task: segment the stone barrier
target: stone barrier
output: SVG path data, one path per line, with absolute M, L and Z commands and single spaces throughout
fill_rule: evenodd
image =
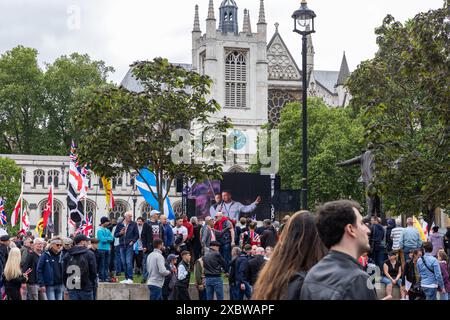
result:
M 128 285 L 130 284 L 110 283 L 100 283 L 98 288 L 97 295 L 97 300 L 149 300 L 149 291 L 147 285 L 143 284 L 136 284 Z M 189 289 L 190 296 L 192 300 L 198 300 L 198 294 L 197 290 L 194 285 L 191 285 Z M 377 290 L 377 294 L 379 299 L 386 297 L 385 285 L 381 283 L 381 288 Z M 398 287 L 393 287 L 393 300 L 400 300 L 400 291 Z M 224 284 L 224 299 L 229 301 L 229 288 L 228 284 Z

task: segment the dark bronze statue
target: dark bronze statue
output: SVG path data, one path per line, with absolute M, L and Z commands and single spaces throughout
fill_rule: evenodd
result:
M 373 151 L 374 147 L 372 143 L 368 143 L 368 149 L 364 153 L 356 157 L 337 164 L 338 167 L 343 167 L 360 164 L 361 168 L 362 175 L 358 180 L 358 182 L 364 183 L 365 189 L 365 193 L 367 209 L 367 213 L 366 218 L 376 215 L 377 216 L 383 218 L 383 215 L 381 211 L 381 201 L 377 193 L 377 191 L 374 185 L 374 181 L 373 174 L 375 166 L 374 156 Z

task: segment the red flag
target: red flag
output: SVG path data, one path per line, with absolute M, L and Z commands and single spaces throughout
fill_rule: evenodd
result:
M 48 221 L 48 219 L 52 213 L 53 205 L 53 201 L 52 186 L 50 186 L 49 196 L 48 197 L 48 201 L 45 208 L 43 212 L 43 228 L 45 229 L 47 225 Z
M 22 194 L 21 194 L 18 199 L 12 214 L 11 217 L 11 226 L 15 226 L 19 221 L 19 215 L 21 207 L 21 202 Z

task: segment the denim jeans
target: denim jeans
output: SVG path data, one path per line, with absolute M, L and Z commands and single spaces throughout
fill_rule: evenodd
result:
M 231 301 L 235 301 L 239 300 L 239 289 L 236 285 L 232 284 L 230 284 L 229 287 L 229 291 L 230 299 Z
M 120 247 L 121 246 L 116 246 L 114 247 L 115 269 L 116 275 L 122 273 L 123 271 L 123 266 L 121 258 Z
M 62 285 L 46 286 L 46 292 L 47 300 L 63 300 L 64 286 L 64 285 L 60 284 Z
M 226 263 L 226 269 L 227 270 L 225 270 L 228 274 L 230 265 L 232 259 L 231 254 L 231 243 L 225 243 L 227 244 L 223 244 L 220 248 L 220 253 L 224 259 Z
M 252 288 L 248 282 L 244 281 L 245 289 L 246 290 L 241 290 L 240 286 L 235 289 L 239 290 L 238 296 L 238 300 L 244 300 L 244 296 L 248 299 L 246 300 L 251 300 L 252 290 Z
M 98 272 L 99 274 L 99 278 L 101 281 L 105 281 L 109 280 L 109 270 L 110 254 L 109 250 L 98 250 L 99 256 L 99 268 Z
M 437 288 L 430 288 L 422 287 L 423 290 L 426 297 L 426 300 L 436 300 L 437 298 Z
M 134 253 L 133 246 L 120 247 L 121 258 L 125 272 L 125 278 L 133 280 L 133 261 Z
M 442 294 L 444 293 L 440 293 L 440 300 L 448 301 L 449 299 L 449 295 L 448 293 Z
M 223 285 L 223 280 L 221 276 L 217 276 L 219 277 L 206 277 L 205 279 L 206 291 L 207 300 L 209 300 L 209 301 L 214 299 L 214 292 L 216 295 L 217 300 L 223 300 L 224 298 Z
M 196 290 L 198 291 L 199 301 L 205 301 L 207 300 L 206 289 L 202 289 L 204 290 Z
M 70 300 L 92 300 L 94 299 L 93 295 L 93 291 L 74 290 L 69 290 L 68 292 Z
M 148 277 L 148 273 L 146 263 L 147 265 L 147 259 L 149 254 L 148 252 L 143 254 L 143 280 L 145 280 L 146 281 Z
M 148 285 L 148 286 L 150 293 L 150 300 L 162 300 L 162 288 L 152 285 Z

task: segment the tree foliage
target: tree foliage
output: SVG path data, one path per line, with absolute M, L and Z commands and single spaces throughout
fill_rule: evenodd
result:
M 14 234 L 19 231 L 17 226 L 12 230 L 10 225 L 11 219 L 11 214 L 14 208 L 21 191 L 21 185 L 22 169 L 17 165 L 16 165 L 15 161 L 7 158 L 0 158 L 0 197 L 4 198 L 5 206 L 5 212 L 7 216 L 8 220 L 8 230 L 10 234 Z
M 175 177 L 183 175 L 186 179 L 201 180 L 207 177 L 218 177 L 221 171 L 221 165 L 217 163 L 175 163 L 172 159 L 172 150 L 180 141 L 172 141 L 172 133 L 178 129 L 190 129 L 191 123 L 203 129 L 215 129 L 222 131 L 229 126 L 224 121 L 210 122 L 211 115 L 221 108 L 216 101 L 206 99 L 212 81 L 209 77 L 200 75 L 169 63 L 166 59 L 157 58 L 150 62 L 146 61 L 138 62 L 132 65 L 134 77 L 140 82 L 143 88 L 142 92 L 131 92 L 122 87 L 98 90 L 88 102 L 82 106 L 78 115 L 73 118 L 73 123 L 80 130 L 79 153 L 81 161 L 92 163 L 92 171 L 101 176 L 111 177 L 123 172 L 139 172 L 146 167 L 156 175 L 156 194 L 162 212 L 164 200 Z M 167 190 L 164 195 L 162 191 L 163 187 Z M 191 131 L 190 138 L 195 134 Z
M 351 103 L 355 110 L 363 110 L 364 114 L 363 121 L 366 139 L 376 145 L 376 182 L 382 196 L 386 209 L 398 214 L 412 215 L 421 212 L 431 212 L 438 207 L 448 207 L 450 195 L 450 149 L 449 140 L 450 72 L 449 23 L 447 18 L 448 8 L 441 9 L 418 14 L 412 19 L 403 24 L 388 15 L 376 32 L 379 49 L 374 58 L 363 62 L 351 76 L 348 83 L 353 99 Z
M 340 168 L 335 165 L 339 162 L 357 156 L 365 149 L 362 140 L 362 126 L 359 119 L 351 117 L 351 109 L 333 108 L 329 107 L 320 98 L 309 98 L 308 103 L 308 203 L 311 210 L 318 204 L 337 199 L 351 198 L 362 203 L 364 192 L 361 184 L 357 181 L 361 171 L 360 167 Z M 301 107 L 299 103 L 289 103 L 282 109 L 281 120 L 277 127 L 279 131 L 280 151 L 280 163 L 279 172 L 283 189 L 301 189 L 302 175 L 302 128 Z M 260 170 L 258 166 L 253 166 L 252 171 Z
M 107 67 L 103 61 L 92 61 L 89 56 L 75 53 L 57 58 L 53 63 L 45 65 L 45 69 L 40 68 L 38 61 L 38 53 L 35 49 L 18 46 L 4 53 L 0 58 L 0 125 L 1 129 L 0 152 L 5 153 L 66 155 L 72 137 L 76 136 L 77 129 L 71 126 L 70 119 L 72 115 L 77 113 L 79 106 L 91 92 L 92 88 L 106 83 L 108 74 L 113 71 L 112 67 Z

